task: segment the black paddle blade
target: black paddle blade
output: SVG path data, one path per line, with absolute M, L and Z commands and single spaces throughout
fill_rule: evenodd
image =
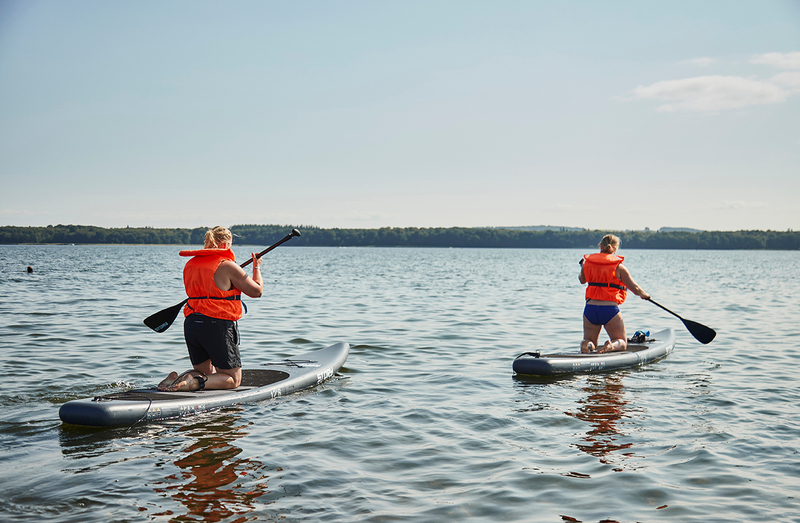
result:
M 702 344 L 708 344 L 715 338 L 716 332 L 712 329 L 706 326 L 683 318 L 679 315 L 656 302 L 649 297 L 647 300 L 669 313 L 679 318 L 690 333 Z
M 162 333 L 169 328 L 176 318 L 181 309 L 188 300 L 184 300 L 183 302 L 158 312 L 150 316 L 143 321 L 144 324 L 156 332 Z
M 712 329 L 704 325 L 688 320 L 681 318 L 682 321 L 689 332 L 702 344 L 708 344 L 715 338 L 716 332 Z

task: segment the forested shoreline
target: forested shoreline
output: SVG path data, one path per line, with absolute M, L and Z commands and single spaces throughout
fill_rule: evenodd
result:
M 293 228 L 298 228 L 302 234 L 287 245 L 298 246 L 384 247 L 525 248 L 594 248 L 604 234 L 613 233 L 619 236 L 625 249 L 709 249 L 732 250 L 800 250 L 800 232 L 788 231 L 704 231 L 696 232 L 674 231 L 552 230 L 537 231 L 497 228 L 429 228 L 325 229 L 317 227 L 282 225 L 237 225 L 230 228 L 236 236 L 235 243 L 245 245 L 270 245 L 284 236 Z M 106 228 L 78 225 L 51 225 L 46 227 L 28 227 L 6 226 L 0 227 L 0 244 L 159 244 L 192 245 L 202 244 L 206 227 L 189 229 L 181 228 Z

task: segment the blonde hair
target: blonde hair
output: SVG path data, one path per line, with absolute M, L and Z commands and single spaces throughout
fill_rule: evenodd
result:
M 204 248 L 208 249 L 211 248 L 221 248 L 222 244 L 226 244 L 231 245 L 233 237 L 229 229 L 220 226 L 216 226 L 206 231 L 204 239 Z
M 602 252 L 608 253 L 612 253 L 619 248 L 620 243 L 620 239 L 616 236 L 612 234 L 607 234 L 609 235 L 604 236 L 601 241 L 598 245 Z

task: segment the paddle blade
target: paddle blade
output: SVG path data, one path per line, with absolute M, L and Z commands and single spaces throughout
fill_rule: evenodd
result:
M 715 338 L 716 332 L 712 329 L 704 325 L 688 320 L 681 318 L 688 331 L 702 344 L 708 344 Z
M 163 332 L 168 329 L 175 320 L 182 307 L 189 300 L 184 300 L 183 302 L 158 312 L 143 320 L 144 324 L 156 332 Z

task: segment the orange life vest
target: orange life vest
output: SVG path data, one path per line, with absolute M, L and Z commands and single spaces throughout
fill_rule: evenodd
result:
M 585 295 L 587 300 L 591 299 L 615 302 L 619 305 L 625 301 L 627 289 L 622 281 L 616 277 L 617 266 L 622 263 L 624 257 L 606 253 L 595 253 L 590 255 L 584 255 L 583 273 L 588 284 Z
M 225 260 L 235 261 L 235 256 L 231 249 L 201 249 L 203 250 L 179 251 L 180 256 L 192 256 L 184 267 L 183 276 L 186 291 L 189 298 L 184 310 L 184 315 L 188 316 L 193 313 L 199 313 L 213 318 L 236 321 L 242 317 L 241 291 L 234 289 L 227 291 L 222 291 L 217 288 L 214 279 L 214 274 L 221 263 Z

